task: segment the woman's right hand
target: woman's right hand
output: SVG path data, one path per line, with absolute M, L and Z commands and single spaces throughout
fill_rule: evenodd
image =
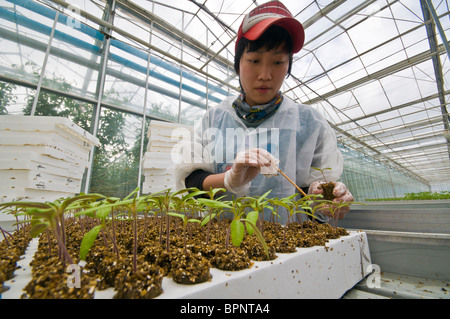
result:
M 268 151 L 260 148 L 254 148 L 252 149 L 243 151 L 238 153 L 231 168 L 225 173 L 224 184 L 227 190 L 235 194 L 244 194 L 250 187 L 250 182 L 259 174 L 261 167 L 270 166 L 275 159 Z

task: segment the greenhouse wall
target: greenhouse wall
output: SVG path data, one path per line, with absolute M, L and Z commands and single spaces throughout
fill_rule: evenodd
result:
M 356 201 L 364 201 L 369 199 L 392 198 L 398 198 L 402 197 L 407 193 L 426 192 L 431 190 L 430 186 L 417 178 L 399 170 L 391 167 L 358 151 L 352 150 L 342 145 L 339 146 L 344 157 L 344 170 L 340 180 L 345 183 L 354 196 Z

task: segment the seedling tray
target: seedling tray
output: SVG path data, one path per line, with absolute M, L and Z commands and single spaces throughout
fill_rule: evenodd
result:
M 163 292 L 157 299 L 235 299 L 318 298 L 332 299 L 339 298 L 369 274 L 365 271 L 371 263 L 369 248 L 366 234 L 362 232 L 351 231 L 348 236 L 332 239 L 324 246 L 317 246 L 306 248 L 297 248 L 297 252 L 288 254 L 277 254 L 277 259 L 270 261 L 254 262 L 251 268 L 238 271 L 224 271 L 214 268 L 210 270 L 212 277 L 211 281 L 194 285 L 183 285 L 175 283 L 171 278 L 164 277 L 162 284 Z M 19 268 L 16 270 L 14 278 L 4 283 L 11 288 L 0 295 L 1 299 L 13 299 L 20 298 L 23 289 L 31 278 L 31 268 L 29 264 L 37 247 L 37 240 L 33 239 L 30 244 L 25 254 L 18 263 Z M 116 293 L 112 287 L 105 290 L 96 290 L 94 299 L 111 299 Z
M 297 253 L 287 254 L 279 254 L 274 261 L 255 262 L 252 268 L 236 272 L 228 272 L 212 268 L 211 273 L 213 277 L 212 281 L 195 286 L 184 286 L 177 284 L 169 278 L 164 278 L 163 283 L 164 292 L 158 298 L 184 298 L 188 299 L 203 298 L 256 298 L 339 298 L 366 276 L 366 267 L 370 264 L 370 254 L 365 233 L 351 232 L 350 235 L 329 241 L 325 246 L 318 246 L 307 248 L 297 248 Z
M 212 277 L 211 281 L 195 285 L 183 285 L 175 283 L 171 278 L 164 277 L 162 284 L 164 292 L 157 298 L 164 299 L 236 299 L 315 298 L 338 299 L 367 275 L 366 269 L 371 263 L 369 248 L 366 234 L 362 232 L 351 231 L 350 235 L 330 240 L 325 246 L 316 246 L 308 248 L 297 248 L 297 252 L 289 254 L 283 254 L 277 253 L 277 259 L 270 261 L 255 262 L 251 268 L 239 271 L 224 271 L 214 268 L 210 270 Z M 96 290 L 95 299 L 111 299 L 116 292 L 111 288 L 103 291 Z

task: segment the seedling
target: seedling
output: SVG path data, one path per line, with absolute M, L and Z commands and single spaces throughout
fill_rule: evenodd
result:
M 215 216 L 214 209 L 219 209 L 230 208 L 226 204 L 220 201 L 220 197 L 219 199 L 215 199 L 215 195 L 220 191 L 222 191 L 223 192 L 227 190 L 223 188 L 215 188 L 217 189 L 210 188 L 210 191 L 204 192 L 209 195 L 210 199 L 204 198 L 198 198 L 197 201 L 205 206 L 209 208 L 209 214 L 205 216 L 201 223 L 201 226 L 208 224 L 207 237 L 206 244 L 209 244 L 210 232 L 211 223 L 210 222 Z
M 261 196 L 252 199 L 250 203 L 250 207 L 251 207 L 258 213 L 257 216 L 258 217 L 256 222 L 255 223 L 258 227 L 261 233 L 263 233 L 263 228 L 264 212 L 265 208 L 267 208 L 273 211 L 273 207 L 269 205 L 271 204 L 270 203 L 266 197 L 268 196 L 271 191 L 272 190 L 270 190 Z
M 311 167 L 312 169 L 317 170 L 321 172 L 325 183 L 329 183 L 328 182 L 325 175 L 324 171 L 327 170 L 332 170 L 332 168 L 325 168 L 323 169 L 315 167 Z
M 110 222 L 114 223 L 114 215 L 113 213 L 114 207 L 104 203 L 100 202 L 92 208 L 96 209 L 91 216 L 100 219 L 100 225 L 95 226 L 88 232 L 84 235 L 80 247 L 80 260 L 85 260 L 88 253 L 95 241 L 97 237 L 99 232 L 105 230 L 108 237 L 113 243 L 114 250 L 116 254 L 116 258 L 119 259 L 119 250 L 116 242 L 115 235 L 115 231 L 113 226 L 113 236 L 110 236 L 108 231 L 106 229 L 107 224 Z M 82 215 L 90 216 L 89 212 L 86 210 L 76 214 L 77 216 Z M 107 219 L 111 212 L 111 220 L 107 220 Z M 112 201 L 113 206 L 116 201 Z
M 310 167 L 313 169 L 317 170 L 321 172 L 324 180 L 324 183 L 321 183 L 319 187 L 323 190 L 323 194 L 324 198 L 329 200 L 333 200 L 335 197 L 333 194 L 334 186 L 335 188 L 335 183 L 331 181 L 329 183 L 327 180 L 324 171 L 327 170 L 332 170 L 331 168 L 327 168 L 321 169 L 322 168 Z
M 49 227 L 51 229 L 56 239 L 63 264 L 68 263 L 73 265 L 73 261 L 67 250 L 65 243 L 65 238 L 64 215 L 72 209 L 77 202 L 82 201 L 94 201 L 104 197 L 103 195 L 97 194 L 84 194 L 73 197 L 44 203 L 36 202 L 12 202 L 2 203 L 0 207 L 9 207 L 13 206 L 27 209 L 27 214 L 32 216 L 31 223 L 32 227 L 30 232 L 32 237 L 36 237 Z
M 197 219 L 189 219 L 187 215 L 182 214 L 178 213 L 167 213 L 171 216 L 178 217 L 182 219 L 183 223 L 183 231 L 184 249 L 186 254 L 188 253 L 187 248 L 187 235 L 186 231 L 188 223 L 199 223 L 201 222 Z
M 14 237 L 8 232 L 4 230 L 0 227 L 0 231 L 1 231 L 5 241 L 8 247 L 10 245 L 8 240 L 7 235 L 11 237 L 12 238 Z
M 266 254 L 268 259 L 270 258 L 268 248 L 264 238 L 262 234 L 256 225 L 258 218 L 258 211 L 254 210 L 248 213 L 245 218 L 241 218 L 245 213 L 245 205 L 241 203 L 242 200 L 247 198 L 242 198 L 235 200 L 233 196 L 233 200 L 230 206 L 233 213 L 234 217 L 230 225 L 230 230 L 231 234 L 232 242 L 234 246 L 239 247 L 244 239 L 245 231 L 247 229 L 248 234 L 251 235 L 255 233 L 263 248 Z M 228 238 L 226 241 L 226 248 L 228 245 Z

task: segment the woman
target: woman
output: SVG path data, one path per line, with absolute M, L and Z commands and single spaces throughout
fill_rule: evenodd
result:
M 226 99 L 219 105 L 207 111 L 201 123 L 195 130 L 195 146 L 190 151 L 194 153 L 197 160 L 185 160 L 178 165 L 176 174 L 178 187 L 195 187 L 206 190 L 219 187 L 239 196 L 259 196 L 271 190 L 270 197 L 282 198 L 293 194 L 297 189 L 282 176 L 271 177 L 276 170 L 275 163 L 290 179 L 310 193 L 319 194 L 323 191 L 317 188 L 322 177 L 322 173 L 310 167 L 326 168 L 327 179 L 336 181 L 342 172 L 343 166 L 342 156 L 337 147 L 335 135 L 326 120 L 315 110 L 308 106 L 296 104 L 288 98 L 284 97 L 280 90 L 285 78 L 290 75 L 293 54 L 300 50 L 304 42 L 304 31 L 302 26 L 280 1 L 273 1 L 259 6 L 246 15 L 239 29 L 235 49 L 235 70 L 239 76 L 242 93 L 237 97 Z M 343 183 L 338 183 L 334 192 L 337 201 L 351 202 L 353 198 Z M 287 219 L 287 211 L 279 212 L 283 224 Z M 326 216 L 318 216 L 326 222 L 330 211 L 322 211 Z M 342 218 L 349 208 L 340 210 L 338 218 Z

